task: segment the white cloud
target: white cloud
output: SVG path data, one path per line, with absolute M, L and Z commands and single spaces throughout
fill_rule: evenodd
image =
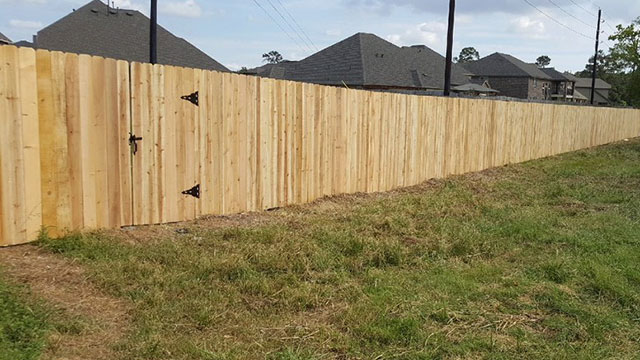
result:
M 542 39 L 547 38 L 546 30 L 545 25 L 542 21 L 533 19 L 527 16 L 523 16 L 512 20 L 509 27 L 511 30 L 521 34 L 528 38 L 537 39 Z
M 455 19 L 455 23 L 456 25 L 469 24 L 473 23 L 473 16 L 469 15 L 460 14 L 456 14 Z
M 39 29 L 43 27 L 43 23 L 36 21 L 29 21 L 23 20 L 13 19 L 9 21 L 10 26 L 14 28 L 25 29 Z
M 442 35 L 446 35 L 446 24 L 441 22 L 433 21 L 419 24 L 411 27 L 400 33 L 391 34 L 385 37 L 387 40 L 398 45 L 414 45 L 421 44 L 433 47 L 441 45 L 443 41 Z
M 196 18 L 201 17 L 203 13 L 202 9 L 198 3 L 194 0 L 185 0 L 183 1 L 174 1 L 163 3 L 160 9 L 163 13 L 167 14 L 181 17 Z
M 342 35 L 342 34 L 341 30 L 337 29 L 329 29 L 325 31 L 325 34 L 329 36 L 336 37 Z
M 118 8 L 125 9 L 136 10 L 146 14 L 148 14 L 150 5 L 149 5 L 147 1 L 146 3 L 137 1 L 125 0 L 111 0 L 115 2 L 114 3 L 113 5 Z
M 49 1 L 47 0 L 4 0 L 0 0 L 0 4 L 19 4 L 23 3 L 32 4 L 45 4 Z

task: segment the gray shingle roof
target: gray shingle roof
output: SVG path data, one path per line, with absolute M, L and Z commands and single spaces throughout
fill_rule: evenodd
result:
M 572 76 L 570 77 L 565 73 L 561 73 L 554 68 L 541 68 L 540 70 L 549 76 L 552 80 L 559 81 L 576 81 L 571 79 L 576 77 Z
M 577 82 L 578 78 L 572 74 L 568 72 L 563 72 L 563 75 L 570 81 Z
M 409 88 L 442 89 L 444 85 L 444 74 L 445 58 L 436 52 L 425 46 L 399 47 L 373 34 L 363 33 L 358 33 L 299 61 L 289 62 L 272 65 L 266 65 L 254 70 L 258 75 L 314 83 L 332 85 L 340 85 L 344 83 L 350 86 L 383 86 Z M 468 83 L 467 70 L 454 64 L 452 75 L 452 84 L 457 85 Z
M 15 43 L 11 44 L 20 47 L 28 47 L 32 48 L 34 47 L 33 43 L 29 42 L 25 40 L 20 40 L 22 41 L 13 42 Z
M 576 85 L 577 88 L 591 88 L 592 84 L 592 78 L 577 78 Z M 611 85 L 599 78 L 596 78 L 596 89 L 611 89 Z
M 108 11 L 107 5 L 98 0 L 94 0 L 38 32 L 34 47 L 67 52 L 79 53 L 140 62 L 149 62 L 149 18 L 135 10 L 112 9 Z M 158 63 L 162 64 L 221 71 L 229 71 L 228 69 L 185 40 L 175 36 L 162 27 L 158 25 Z
M 499 91 L 477 84 L 473 83 L 469 83 L 462 85 L 454 87 L 453 87 L 452 91 L 463 92 L 469 92 L 490 93 L 499 93 Z
M 548 80 L 552 78 L 546 74 L 533 64 L 526 63 L 508 54 L 495 53 L 479 60 L 467 63 L 465 63 L 465 67 L 476 75 L 484 76 L 505 77 L 524 77 Z
M 0 43 L 11 43 L 11 40 L 3 34 L 1 33 L 0 33 Z

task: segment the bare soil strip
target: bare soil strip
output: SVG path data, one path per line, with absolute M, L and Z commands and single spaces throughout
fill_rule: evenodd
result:
M 89 281 L 87 276 L 81 267 L 61 257 L 47 253 L 32 245 L 0 249 L 0 263 L 8 277 L 18 283 L 26 284 L 35 296 L 46 300 L 63 318 L 80 319 L 81 323 L 79 330 L 53 331 L 48 340 L 48 345 L 43 358 L 48 359 L 114 359 L 116 355 L 113 350 L 113 346 L 129 329 L 128 305 L 121 301 L 105 294 Z

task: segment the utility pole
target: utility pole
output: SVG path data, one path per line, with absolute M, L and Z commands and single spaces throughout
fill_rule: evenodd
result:
M 591 96 L 590 101 L 591 105 L 594 105 L 595 89 L 597 70 L 598 55 L 599 47 L 600 30 L 601 20 L 601 9 L 599 9 L 598 14 L 598 20 L 596 37 L 595 50 L 594 60 L 592 72 L 592 77 Z
M 448 25 L 447 44 L 446 57 L 444 87 L 444 96 L 450 96 L 451 81 L 451 77 L 453 50 L 454 21 L 455 19 L 455 0 L 450 0 L 449 5 L 449 14 Z
M 151 4 L 150 33 L 150 63 L 155 64 L 157 63 L 157 0 L 151 0 Z

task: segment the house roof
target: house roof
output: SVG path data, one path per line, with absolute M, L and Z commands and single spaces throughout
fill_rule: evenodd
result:
M 565 73 L 561 73 L 554 68 L 540 68 L 540 70 L 549 76 L 552 80 L 559 81 L 575 81 L 575 76 Z
M 1 33 L 0 33 L 0 43 L 11 43 L 11 40 L 3 34 Z
M 576 85 L 577 88 L 591 88 L 592 84 L 592 78 L 577 78 Z M 596 89 L 611 89 L 611 85 L 599 78 L 596 78 L 596 83 L 595 85 Z
M 381 86 L 411 88 L 442 89 L 444 85 L 444 76 L 445 58 L 436 52 L 425 46 L 399 47 L 373 34 L 365 33 L 357 33 L 302 60 L 291 62 L 285 62 L 275 65 L 266 65 L 254 70 L 258 75 L 320 84 L 335 85 L 347 84 L 353 86 Z M 468 83 L 467 70 L 454 64 L 452 71 L 452 84 L 456 85 Z
M 574 99 L 585 100 L 590 100 L 580 92 L 576 90 L 575 90 L 573 95 Z
M 568 72 L 563 72 L 563 74 L 569 81 L 576 82 L 578 81 L 578 78 L 572 74 Z
M 499 93 L 499 91 L 490 88 L 474 83 L 469 83 L 455 87 L 451 90 L 458 92 L 468 92 L 489 93 Z
M 600 90 L 604 90 L 596 88 L 594 99 L 595 104 L 609 104 L 610 102 L 607 94 L 603 94 Z M 575 90 L 574 93 L 574 98 L 581 98 L 575 94 L 579 94 L 587 100 L 590 100 L 591 94 L 591 89 L 589 88 L 580 88 L 579 90 Z
M 139 62 L 149 62 L 149 43 L 150 19 L 138 11 L 108 8 L 106 4 L 98 0 L 94 0 L 38 32 L 34 46 L 38 48 L 76 53 L 80 53 Z M 162 64 L 221 71 L 229 71 L 228 69 L 185 40 L 175 36 L 162 27 L 158 25 L 158 63 Z
M 32 48 L 34 47 L 33 43 L 29 42 L 25 40 L 20 40 L 22 41 L 18 41 L 12 44 L 13 45 L 20 47 L 28 47 Z
M 539 69 L 536 65 L 532 64 L 526 63 L 510 55 L 501 53 L 495 53 L 479 60 L 471 62 L 465 63 L 465 67 L 473 73 L 480 76 L 509 77 L 524 77 L 549 80 L 552 78 Z

